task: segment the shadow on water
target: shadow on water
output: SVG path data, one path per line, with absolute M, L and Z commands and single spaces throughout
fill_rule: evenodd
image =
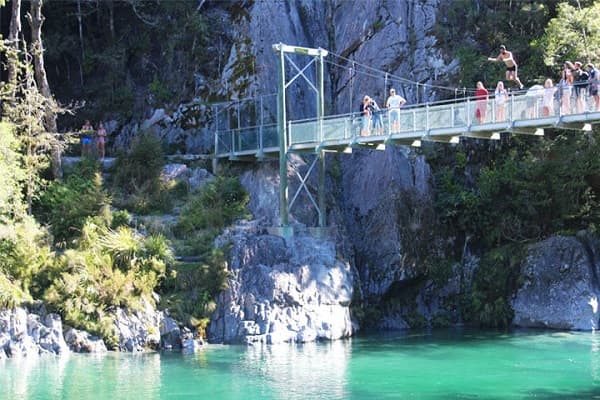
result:
M 473 328 L 459 327 L 455 328 L 418 330 L 375 332 L 371 332 L 355 336 L 353 346 L 360 346 L 363 350 L 380 351 L 387 351 L 390 346 L 396 347 L 401 346 L 413 347 L 431 344 L 438 346 L 449 346 L 462 345 L 475 346 L 479 345 L 486 346 L 491 342 L 503 342 L 520 341 L 524 339 L 547 338 L 564 338 L 590 334 L 586 332 L 581 332 L 531 329 L 485 330 Z

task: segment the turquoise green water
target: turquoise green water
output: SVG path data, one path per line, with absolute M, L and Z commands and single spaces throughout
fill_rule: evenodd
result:
M 328 343 L 250 347 L 238 346 L 210 346 L 198 354 L 186 356 L 178 353 L 133 355 L 129 354 L 111 354 L 96 356 L 72 354 L 66 357 L 46 357 L 33 360 L 0 360 L 0 398 L 13 399 L 236 399 L 558 399 L 600 399 L 600 334 L 588 333 L 518 332 L 503 334 L 445 331 L 431 334 L 410 334 L 378 335 Z

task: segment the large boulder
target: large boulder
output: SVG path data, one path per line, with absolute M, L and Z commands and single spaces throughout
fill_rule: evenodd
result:
M 217 310 L 213 315 L 209 329 L 209 341 L 229 343 L 254 343 L 307 342 L 322 339 L 331 340 L 350 336 L 354 330 L 349 308 L 353 292 L 354 280 L 349 264 L 337 258 L 334 243 L 326 240 L 319 240 L 299 231 L 288 244 L 283 238 L 262 233 L 255 222 L 228 231 L 218 239 L 222 243 L 232 243 L 230 266 L 231 277 L 228 282 L 229 287 L 217 297 Z
M 587 241 L 572 237 L 556 236 L 531 246 L 529 250 L 522 270 L 524 281 L 511 303 L 515 313 L 513 324 L 517 326 L 532 328 L 549 328 L 575 330 L 592 330 L 598 328 L 598 297 L 599 291 L 597 271 L 593 249 Z

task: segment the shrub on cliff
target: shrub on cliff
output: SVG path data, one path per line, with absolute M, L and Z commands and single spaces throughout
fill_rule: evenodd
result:
M 237 177 L 229 177 L 219 176 L 205 186 L 188 201 L 181 214 L 175 230 L 178 254 L 198 256 L 202 259 L 197 262 L 174 264 L 169 271 L 161 289 L 163 306 L 168 307 L 178 318 L 197 330 L 200 335 L 204 336 L 209 319 L 215 307 L 214 298 L 226 285 L 228 274 L 223 251 L 214 249 L 214 239 L 226 227 L 238 219 L 248 216 L 248 207 L 249 195 L 242 186 Z
M 200 230 L 210 230 L 214 229 L 219 230 L 238 219 L 248 215 L 247 207 L 249 200 L 249 195 L 245 190 L 237 177 L 227 177 L 219 176 L 206 185 L 194 196 L 190 200 L 182 212 L 178 223 L 177 230 L 182 236 Z
M 156 210 L 165 211 L 170 208 L 170 200 L 166 184 L 161 178 L 162 170 L 165 164 L 164 154 L 160 140 L 151 134 L 143 133 L 135 139 L 130 150 L 126 152 L 120 152 L 117 156 L 113 170 L 112 180 L 115 193 L 115 201 L 121 206 L 137 213 L 146 214 Z
M 88 217 L 97 216 L 108 218 L 110 202 L 110 198 L 102 186 L 102 180 L 99 163 L 92 160 L 84 160 L 79 163 L 75 164 L 63 182 L 54 180 L 43 193 L 36 203 L 36 215 L 43 223 L 48 224 L 51 232 L 54 237 L 54 242 L 62 246 L 72 244 L 73 239 L 79 235 L 84 223 Z
M 115 230 L 95 224 L 89 219 L 83 227 L 77 248 L 68 250 L 60 258 L 60 271 L 45 293 L 44 298 L 51 308 L 58 310 L 68 324 L 96 333 L 114 345 L 113 319 L 110 312 L 113 307 L 127 307 L 134 310 L 141 306 L 141 298 L 153 303 L 152 293 L 164 277 L 167 265 L 174 260 L 166 239 L 161 236 L 152 236 L 144 237 L 129 227 L 121 226 Z

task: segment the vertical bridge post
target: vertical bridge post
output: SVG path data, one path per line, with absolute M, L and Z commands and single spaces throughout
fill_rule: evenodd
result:
M 286 108 L 286 90 L 297 78 L 302 77 L 316 93 L 316 111 L 318 122 L 318 133 L 319 142 L 323 141 L 324 93 L 324 58 L 329 53 L 325 50 L 286 45 L 279 43 L 272 46 L 273 50 L 278 54 L 279 71 L 278 76 L 278 105 L 277 120 L 279 144 L 279 164 L 280 184 L 279 193 L 280 227 L 273 230 L 287 238 L 293 236 L 293 232 L 289 225 L 289 210 L 291 206 L 289 202 L 287 168 L 288 170 L 288 154 L 291 143 L 290 132 L 288 132 L 288 124 Z M 319 147 L 316 151 L 319 169 L 318 182 L 318 204 L 315 203 L 305 183 L 308 176 L 304 178 L 300 177 L 302 182 L 299 191 L 304 188 L 317 210 L 320 228 L 325 228 L 326 224 L 325 170 L 325 151 Z M 291 53 L 314 57 L 302 70 L 285 53 Z M 303 72 L 316 60 L 317 62 L 317 85 L 313 84 Z M 286 76 L 286 58 L 297 72 L 295 76 L 288 80 Z M 292 202 L 296 199 L 298 191 Z

